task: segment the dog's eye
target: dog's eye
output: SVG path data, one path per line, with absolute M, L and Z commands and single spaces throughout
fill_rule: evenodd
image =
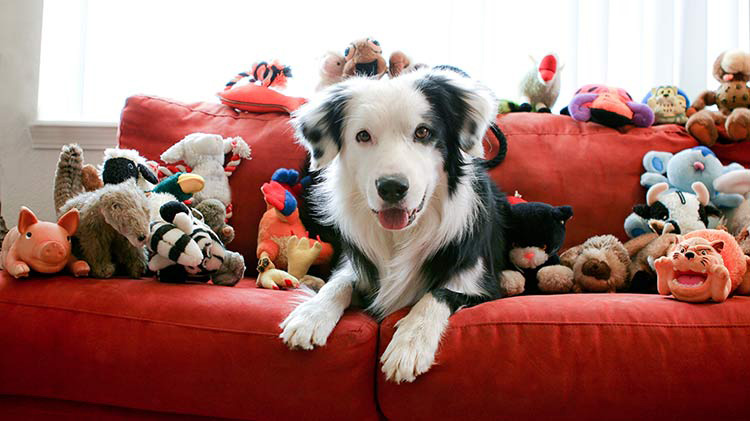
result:
M 362 130 L 356 134 L 356 138 L 357 142 L 365 143 L 371 141 L 371 137 L 369 133 L 365 130 Z
M 430 130 L 426 127 L 422 126 L 416 129 L 414 135 L 416 139 L 421 140 L 426 140 L 430 138 L 431 134 Z

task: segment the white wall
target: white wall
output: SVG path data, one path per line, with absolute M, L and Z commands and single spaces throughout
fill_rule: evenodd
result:
M 18 211 L 22 205 L 29 207 L 41 218 L 54 221 L 53 196 L 53 180 L 58 151 L 33 149 L 29 127 L 36 117 L 42 14 L 42 0 L 1 0 L 0 5 L 0 199 L 2 203 L 2 213 L 9 227 L 16 226 Z M 102 151 L 85 151 L 86 162 L 98 163 Z

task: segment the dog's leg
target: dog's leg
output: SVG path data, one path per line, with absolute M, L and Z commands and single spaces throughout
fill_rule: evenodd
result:
M 348 258 L 335 270 L 330 279 L 320 290 L 318 294 L 295 308 L 281 324 L 282 331 L 280 338 L 291 348 L 311 349 L 315 346 L 323 346 L 346 308 L 350 305 L 353 292 L 353 285 L 356 279 L 355 273 Z
M 417 376 L 427 371 L 433 364 L 441 337 L 451 314 L 451 310 L 448 303 L 439 300 L 431 293 L 427 293 L 416 304 L 405 317 L 396 323 L 396 330 L 392 339 L 381 358 L 382 370 L 388 380 L 398 383 L 405 381 L 409 382 L 414 381 Z

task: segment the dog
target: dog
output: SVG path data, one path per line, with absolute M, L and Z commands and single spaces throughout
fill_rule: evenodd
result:
M 482 141 L 496 114 L 497 102 L 491 91 L 474 80 L 448 68 L 421 70 L 386 80 L 353 78 L 328 88 L 294 113 L 292 121 L 298 141 L 310 152 L 310 169 L 319 175 L 310 189 L 311 210 L 323 226 L 332 225 L 341 238 L 342 254 L 327 284 L 313 297 L 297 306 L 281 324 L 281 338 L 290 348 L 310 349 L 324 344 L 346 308 L 359 302 L 378 321 L 402 307 L 413 306 L 409 313 L 396 324 L 397 331 L 381 358 L 382 370 L 389 381 L 410 382 L 431 367 L 442 335 L 454 311 L 504 296 L 499 280 L 508 266 L 504 222 L 509 211 L 508 201 L 489 177 L 486 170 L 503 159 L 504 149 L 492 160 L 485 162 Z

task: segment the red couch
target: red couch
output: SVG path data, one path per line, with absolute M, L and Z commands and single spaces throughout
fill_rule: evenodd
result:
M 17 281 L 2 272 L 0 282 L 0 419 L 153 419 L 159 418 L 314 419 L 624 419 L 749 419 L 746 402 L 750 380 L 750 298 L 735 297 L 722 304 L 693 305 L 654 295 L 618 294 L 579 294 L 506 298 L 460 311 L 452 318 L 433 369 L 410 384 L 385 383 L 377 361 L 405 310 L 390 316 L 380 325 L 359 311 L 347 311 L 325 347 L 308 352 L 287 350 L 278 338 L 279 324 L 292 308 L 297 292 L 258 290 L 250 278 L 233 288 L 204 285 L 168 285 L 149 279 L 75 279 L 62 275 Z M 568 226 L 568 246 L 605 232 L 623 236 L 622 223 L 633 204 L 644 200 L 645 191 L 638 185 L 643 153 L 652 149 L 676 151 L 696 144 L 682 129 L 675 126 L 619 131 L 554 115 L 512 114 L 498 120 L 509 141 L 508 159 L 491 173 L 507 192 L 520 191 L 527 200 L 574 205 L 575 215 Z M 155 158 L 171 143 L 196 130 L 243 137 L 252 146 L 253 160 L 242 164 L 231 178 L 235 207 L 232 222 L 239 236 L 229 247 L 245 254 L 252 277 L 257 226 L 264 207 L 259 187 L 277 167 L 299 167 L 304 154 L 293 142 L 287 116 L 276 114 L 240 114 L 216 104 L 184 104 L 141 95 L 128 100 L 121 119 L 120 146 L 138 149 L 149 158 Z M 747 145 L 717 146 L 720 157 L 750 165 Z

